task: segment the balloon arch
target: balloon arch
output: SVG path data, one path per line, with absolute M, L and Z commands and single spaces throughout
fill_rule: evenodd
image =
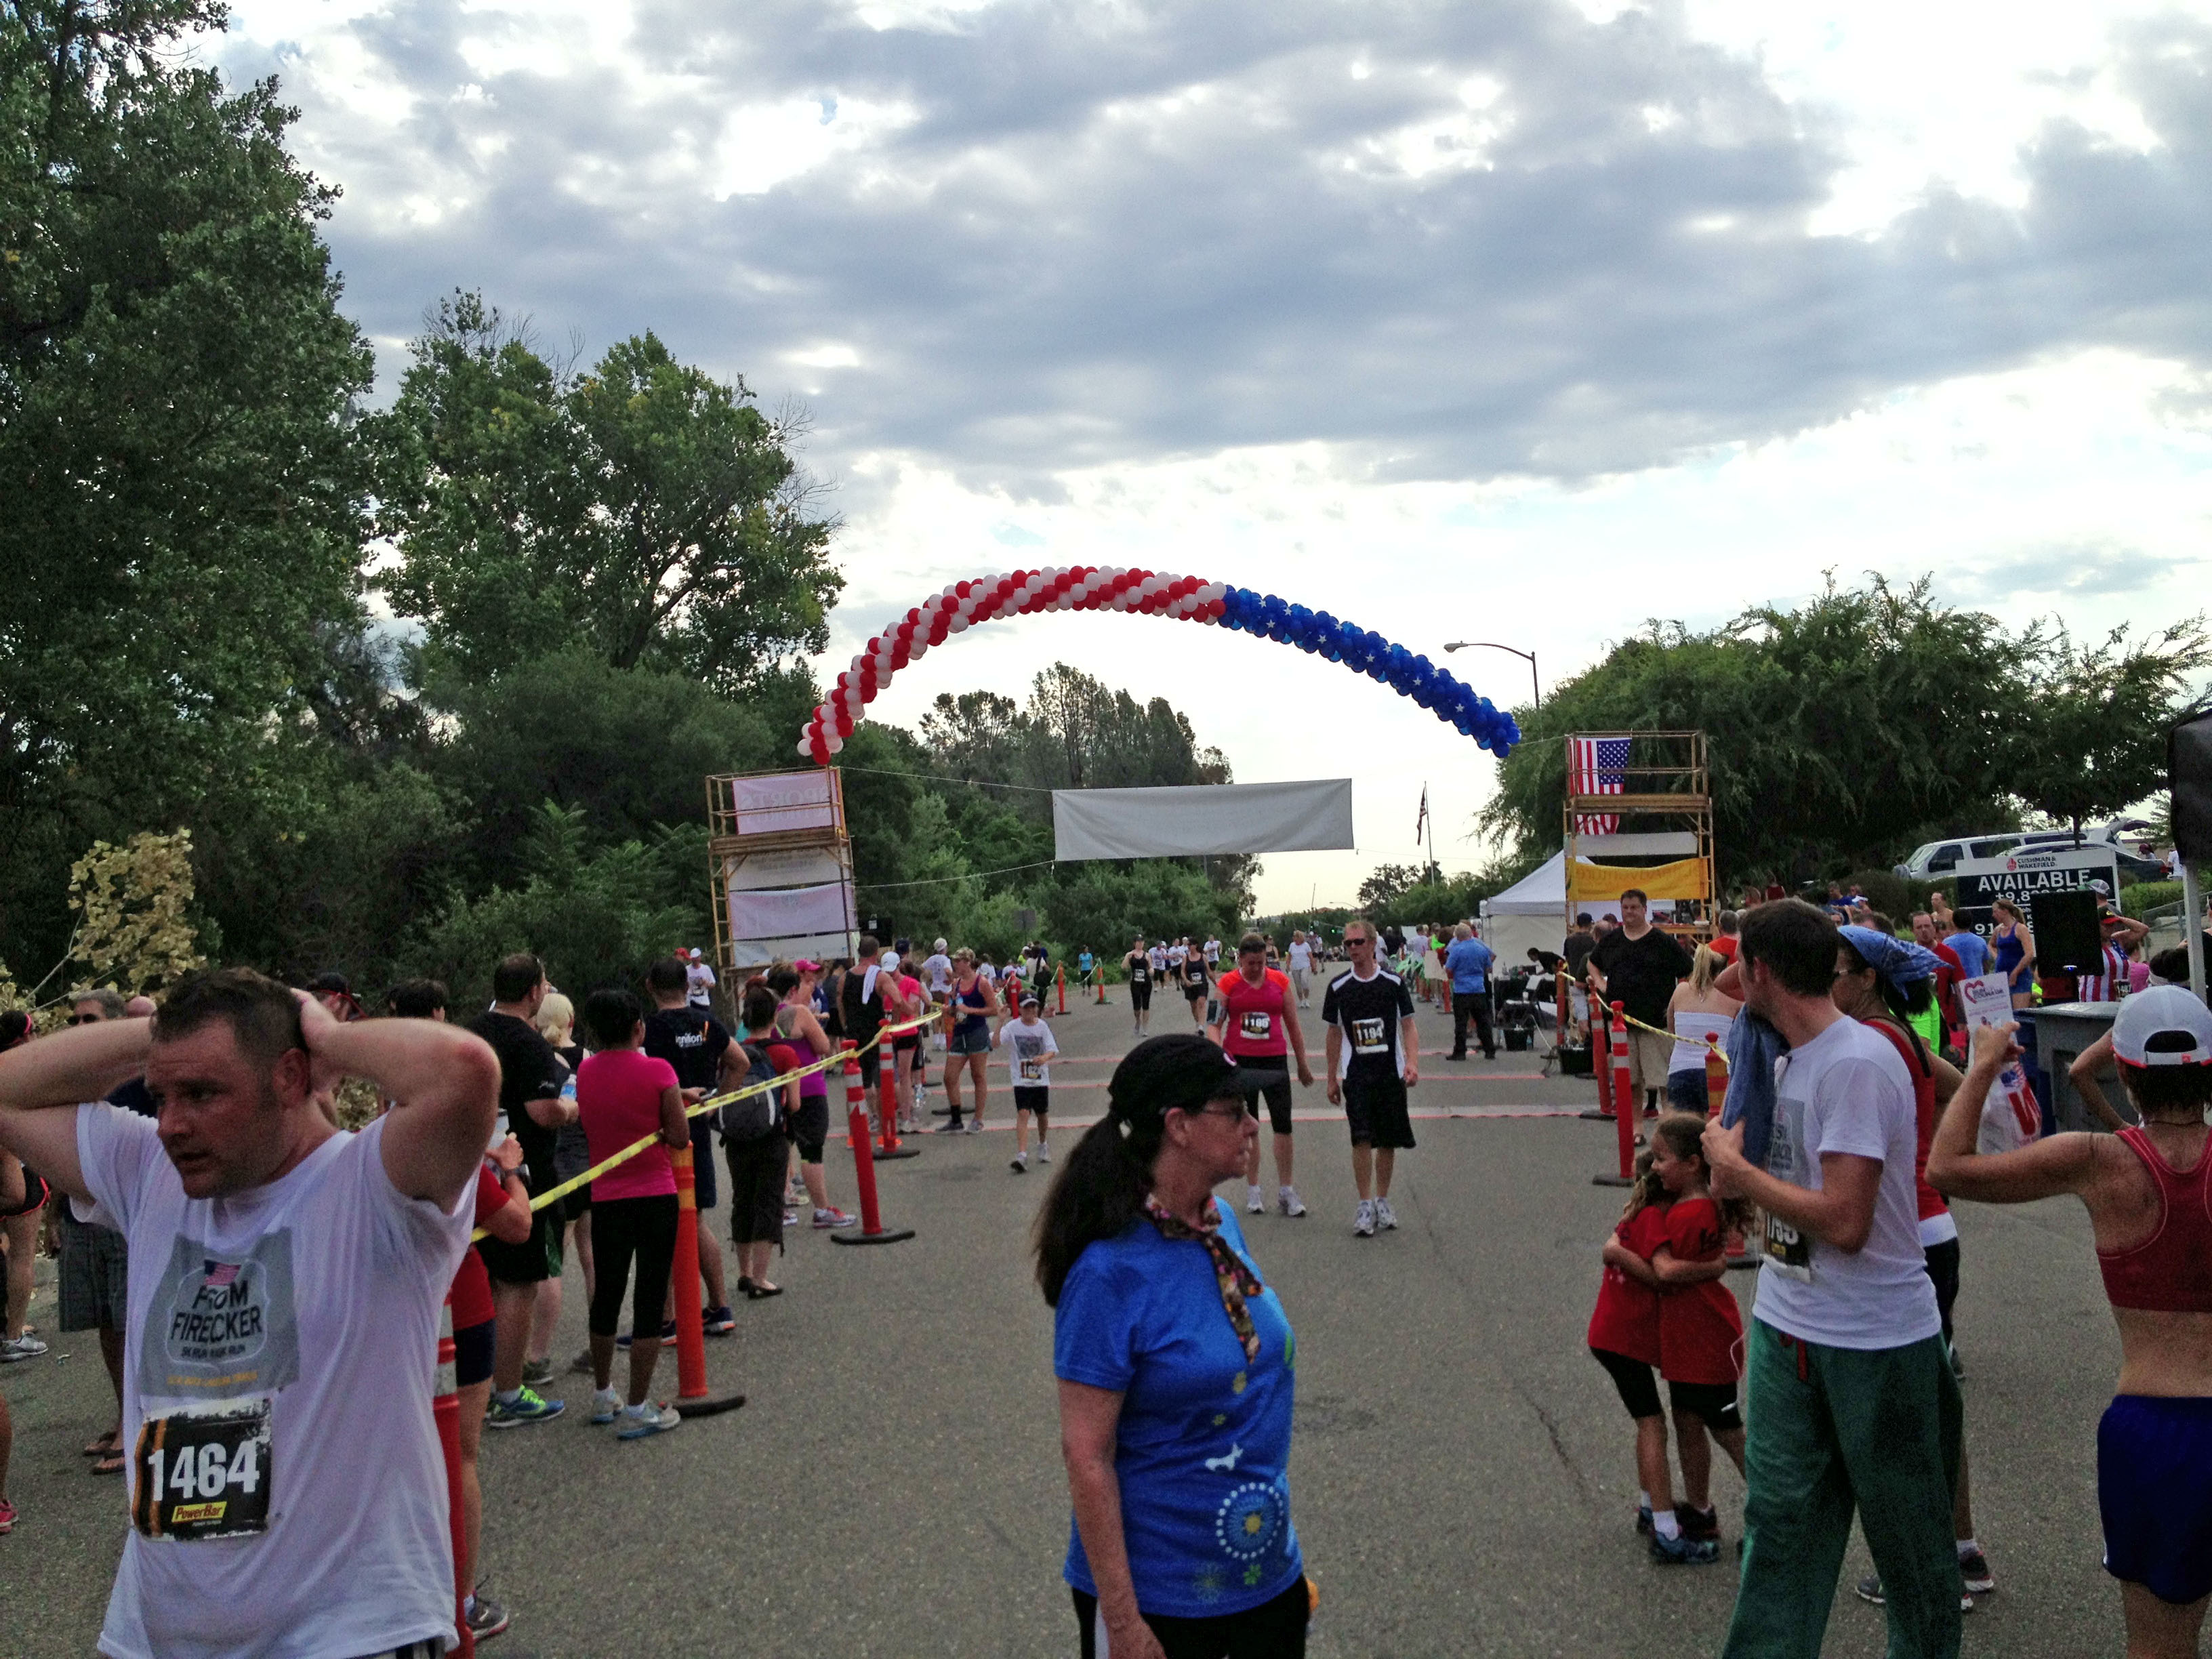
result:
M 1080 566 L 1027 570 L 959 581 L 942 590 L 870 639 L 809 719 L 796 747 L 799 754 L 826 766 L 878 693 L 910 661 L 972 626 L 1000 616 L 1054 611 L 1113 611 L 1167 617 L 1254 633 L 1345 665 L 1394 688 L 1503 759 L 1521 736 L 1514 719 L 1444 670 L 1371 631 L 1273 596 L 1200 578 L 1112 567 Z

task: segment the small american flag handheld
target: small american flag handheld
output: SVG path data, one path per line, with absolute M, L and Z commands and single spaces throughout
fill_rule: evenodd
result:
M 1569 793 L 1575 795 L 1617 794 L 1623 793 L 1623 778 L 1629 757 L 1630 739 L 1624 738 L 1569 738 Z M 1577 814 L 1574 822 L 1577 834 L 1612 834 L 1617 830 L 1620 820 L 1616 814 Z

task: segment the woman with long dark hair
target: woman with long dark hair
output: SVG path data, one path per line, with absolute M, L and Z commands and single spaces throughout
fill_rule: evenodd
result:
M 1300 1659 L 1311 1604 L 1290 1510 L 1287 1476 L 1293 1397 L 1293 1335 L 1278 1296 L 1259 1276 L 1233 1212 L 1215 1202 L 1212 1188 L 1242 1171 L 1257 1122 L 1245 1111 L 1235 1064 L 1216 1043 L 1192 1033 L 1149 1038 L 1124 1057 L 1109 1081 L 1109 1114 L 1074 1146 L 1046 1199 L 1035 1229 L 1037 1283 L 1056 1313 L 1054 1365 L 1074 1521 L 1064 1575 L 1073 1592 L 1084 1659 Z

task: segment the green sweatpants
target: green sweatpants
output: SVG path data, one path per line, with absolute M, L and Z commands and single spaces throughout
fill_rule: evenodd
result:
M 1960 1649 L 1960 1582 L 1954 1540 L 1953 1503 L 1960 1452 L 1960 1398 L 1939 1335 L 1899 1348 L 1863 1351 L 1799 1342 L 1754 1319 L 1747 1338 L 1745 1554 L 1723 1659 L 1818 1659 L 1856 1510 L 1885 1590 L 1889 1659 L 1954 1659 Z

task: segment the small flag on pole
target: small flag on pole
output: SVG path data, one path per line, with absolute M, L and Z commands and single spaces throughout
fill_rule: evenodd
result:
M 1416 845 L 1419 845 L 1425 830 L 1428 811 L 1426 786 L 1425 782 L 1421 794 L 1416 830 Z

